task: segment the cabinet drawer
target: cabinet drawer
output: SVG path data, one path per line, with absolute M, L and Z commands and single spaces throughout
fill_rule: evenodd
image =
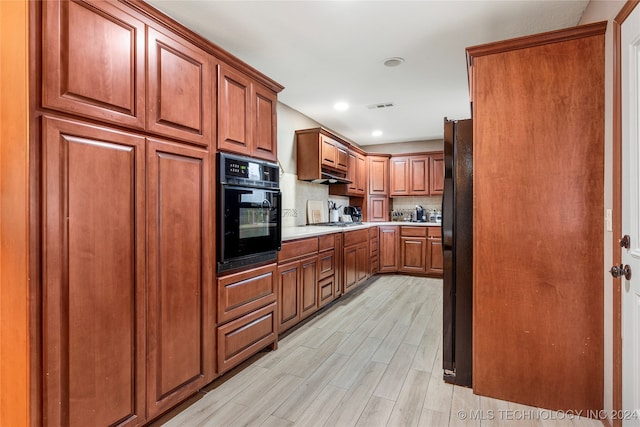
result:
M 217 328 L 218 360 L 218 372 L 222 373 L 237 365 L 266 346 L 277 341 L 276 308 L 276 302 Z
M 334 286 L 334 276 L 331 276 L 324 279 L 319 282 L 318 291 L 318 308 L 322 307 L 327 304 L 333 300 Z
M 222 277 L 217 279 L 218 291 L 218 310 L 217 319 L 218 323 L 222 323 L 244 315 L 258 308 L 268 304 L 276 300 L 276 263 L 251 270 Z
M 321 279 L 333 275 L 335 271 L 335 250 L 333 250 L 328 252 L 322 253 L 318 256 L 319 272 L 319 278 Z
M 323 235 L 318 237 L 318 251 L 320 252 L 333 249 L 335 248 L 335 234 L 331 234 L 327 235 Z
M 359 243 L 366 242 L 368 238 L 368 229 L 362 229 L 360 230 L 350 231 L 344 233 L 344 246 L 347 247 Z
M 441 236 L 441 227 L 427 227 L 428 229 L 428 236 L 431 237 L 436 237 L 440 238 Z
M 291 259 L 300 258 L 305 256 L 312 255 L 318 252 L 318 240 L 317 236 L 312 238 L 309 238 L 291 241 L 283 242 L 281 250 L 278 255 L 278 262 L 280 263 Z
M 401 229 L 401 236 L 414 237 L 427 237 L 427 229 L 431 227 L 417 226 L 402 226 Z

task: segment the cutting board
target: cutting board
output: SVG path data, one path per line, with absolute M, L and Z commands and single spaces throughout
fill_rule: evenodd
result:
M 324 222 L 328 222 L 327 218 L 328 212 L 328 207 L 327 202 L 321 201 L 307 200 L 307 223 L 310 224 L 320 223 Z

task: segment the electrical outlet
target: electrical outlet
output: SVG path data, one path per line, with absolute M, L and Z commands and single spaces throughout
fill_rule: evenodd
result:
M 606 209 L 606 230 L 610 232 L 612 231 L 612 210 L 610 209 Z

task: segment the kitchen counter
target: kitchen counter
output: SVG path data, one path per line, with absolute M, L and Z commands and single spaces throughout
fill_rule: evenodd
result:
M 377 226 L 429 226 L 440 227 L 441 223 L 433 222 L 405 222 L 401 221 L 393 222 L 365 222 L 360 225 L 344 226 L 322 226 L 310 225 L 290 227 L 284 227 L 282 231 L 282 240 L 284 241 L 335 233 L 355 230 Z

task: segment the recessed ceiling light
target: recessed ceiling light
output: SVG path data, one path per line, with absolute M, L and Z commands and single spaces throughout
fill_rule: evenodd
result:
M 334 109 L 338 110 L 339 111 L 344 111 L 348 109 L 349 108 L 349 104 L 345 102 L 341 101 L 334 104 Z
M 384 60 L 384 65 L 388 67 L 396 67 L 404 63 L 405 59 L 401 57 L 392 57 Z
M 384 133 L 380 130 L 376 130 L 372 131 L 371 135 L 374 137 L 378 137 L 382 135 Z

